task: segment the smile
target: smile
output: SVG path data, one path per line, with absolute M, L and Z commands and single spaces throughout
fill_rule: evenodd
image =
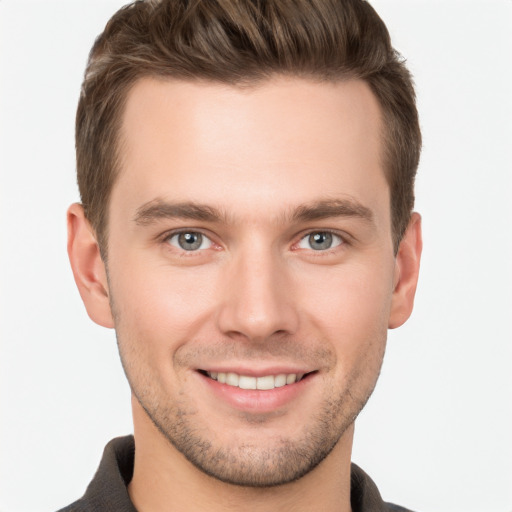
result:
M 289 374 L 269 375 L 258 377 L 243 375 L 231 372 L 226 373 L 222 372 L 205 372 L 210 378 L 228 386 L 237 387 L 241 389 L 254 390 L 270 390 L 299 382 L 303 378 L 304 374 Z

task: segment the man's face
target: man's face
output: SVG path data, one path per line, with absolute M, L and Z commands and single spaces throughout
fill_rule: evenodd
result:
M 276 79 L 247 90 L 214 84 L 142 80 L 130 92 L 122 126 L 121 171 L 113 190 L 109 212 L 109 291 L 122 361 L 137 402 L 168 440 L 196 466 L 221 480 L 244 485 L 277 485 L 303 476 L 327 456 L 352 423 L 374 388 L 384 353 L 395 275 L 391 228 L 389 190 L 381 163 L 380 114 L 378 104 L 366 84 L 356 81 L 324 85 L 298 79 Z

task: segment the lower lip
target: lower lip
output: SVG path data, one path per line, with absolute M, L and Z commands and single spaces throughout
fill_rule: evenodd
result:
M 310 384 L 315 376 L 310 374 L 298 382 L 269 390 L 248 390 L 218 382 L 203 374 L 198 372 L 198 374 L 213 393 L 222 400 L 226 402 L 232 407 L 242 411 L 258 413 L 268 413 L 273 412 L 285 406 L 291 402 L 304 392 L 306 387 Z

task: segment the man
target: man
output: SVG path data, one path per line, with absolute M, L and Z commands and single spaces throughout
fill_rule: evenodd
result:
M 115 328 L 123 366 L 132 390 L 134 436 L 113 440 L 106 448 L 100 467 L 83 498 L 64 510 L 214 511 L 218 510 L 377 511 L 406 509 L 384 503 L 370 478 L 350 462 L 354 422 L 374 388 L 383 359 L 387 330 L 404 324 L 412 310 L 421 250 L 420 217 L 412 212 L 414 178 L 418 163 L 421 141 L 411 77 L 391 45 L 386 28 L 370 5 L 362 0 L 188 1 L 139 1 L 122 9 L 112 18 L 91 51 L 77 113 L 77 165 L 82 204 L 73 204 L 68 211 L 69 253 L 75 279 L 90 317 L 98 324 Z

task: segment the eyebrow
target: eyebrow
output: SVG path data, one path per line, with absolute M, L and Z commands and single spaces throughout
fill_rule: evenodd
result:
M 373 223 L 374 217 L 371 209 L 352 199 L 333 199 L 331 200 L 322 200 L 313 202 L 309 204 L 299 206 L 293 213 L 293 219 L 296 221 L 312 221 L 337 217 L 352 217 L 359 218 L 369 223 Z
M 163 219 L 184 219 L 215 223 L 226 222 L 228 216 L 216 207 L 193 202 L 185 202 L 173 203 L 159 199 L 155 199 L 139 207 L 133 220 L 137 225 L 146 226 Z M 352 199 L 330 199 L 317 201 L 297 207 L 288 217 L 294 222 L 305 222 L 340 217 L 353 217 L 361 219 L 369 223 L 373 223 L 374 217 L 371 209 Z
M 138 209 L 134 219 L 135 223 L 139 225 L 145 226 L 161 219 L 185 219 L 212 222 L 217 222 L 226 217 L 217 209 L 210 206 L 191 202 L 173 203 L 157 199 L 144 204 Z

